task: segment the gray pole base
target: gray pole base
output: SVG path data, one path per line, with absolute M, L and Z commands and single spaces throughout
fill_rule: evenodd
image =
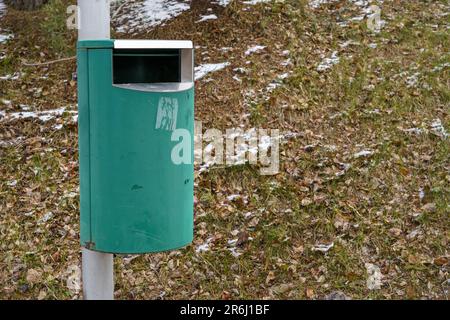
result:
M 82 269 L 83 291 L 84 300 L 113 300 L 114 287 L 113 270 L 113 254 L 97 252 L 82 248 Z

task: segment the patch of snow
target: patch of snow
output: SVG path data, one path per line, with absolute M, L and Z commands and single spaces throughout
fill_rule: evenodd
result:
M 12 180 L 14 181 L 7 182 L 7 185 L 11 187 L 15 187 L 17 184 L 17 180 Z
M 14 37 L 13 34 L 0 34 L 0 44 L 5 42 Z
M 240 68 L 234 68 L 233 71 L 238 72 L 242 74 L 246 74 L 248 73 L 248 69 L 239 67 Z
M 325 71 L 329 69 L 334 65 L 338 63 L 339 63 L 340 59 L 337 55 L 339 53 L 336 51 L 334 51 L 331 56 L 332 57 L 326 58 L 318 65 L 317 70 L 318 71 L 320 72 Z
M 237 75 L 234 75 L 233 78 L 234 80 L 241 83 L 242 82 L 242 78 L 241 80 Z
M 292 60 L 289 58 L 284 61 L 280 63 L 282 64 L 279 65 L 286 67 L 292 64 Z
M 246 57 L 247 56 L 251 54 L 254 53 L 255 53 L 262 50 L 266 48 L 266 46 L 256 45 L 251 47 L 245 52 Z
M 417 86 L 419 79 L 420 73 L 414 73 L 413 75 L 409 76 L 406 80 L 407 88 L 412 88 Z
M 274 81 L 274 82 L 269 83 L 267 87 L 266 88 L 267 93 L 269 93 L 276 89 L 277 88 L 281 86 L 281 83 L 279 82 Z
M 236 246 L 238 239 L 231 239 L 233 240 L 229 240 L 227 243 L 229 247 L 227 248 L 233 256 L 237 258 L 238 257 L 243 254 L 241 253 L 243 252 L 236 251 L 238 250 Z M 234 235 L 236 235 L 235 233 Z M 250 238 L 249 239 L 250 241 Z
M 228 52 L 232 50 L 234 48 L 230 47 L 223 47 L 219 49 L 220 51 L 224 52 Z
M 0 32 L 0 44 L 7 41 L 8 40 L 14 37 L 13 36 L 12 34 L 1 34 Z M 5 5 L 3 0 L 0 0 L 0 17 L 1 17 L 5 14 L 6 10 L 6 5 Z M 1 60 L 5 57 L 2 55 L 0 60 Z M 1 28 L 0 31 L 2 31 Z
M 419 199 L 422 200 L 423 200 L 424 196 L 425 198 L 425 193 L 423 189 L 424 188 L 419 188 Z
M 15 73 L 11 75 L 12 74 L 8 74 L 4 76 L 0 76 L 0 80 L 17 80 L 23 75 L 19 72 L 15 72 Z M 1 39 L 1 34 L 0 36 L 0 41 Z
M 199 245 L 196 249 L 196 251 L 197 253 L 206 252 L 210 250 L 209 245 L 208 243 L 204 243 L 206 244 Z
M 351 168 L 351 164 L 345 163 L 338 163 L 340 167 L 341 171 L 337 172 L 335 175 L 338 177 L 342 176 Z
M 381 289 L 382 281 L 382 275 L 379 267 L 375 265 L 370 263 L 366 263 L 365 265 L 367 272 L 368 277 L 366 283 L 368 289 L 371 290 L 377 290 Z
M 210 168 L 212 166 L 215 164 L 212 160 L 211 162 L 207 162 L 199 166 L 198 172 L 200 173 L 207 172 Z
M 78 196 L 79 194 L 79 192 L 77 192 L 69 191 L 65 190 L 63 196 L 63 198 L 74 198 Z
M 21 136 L 20 137 L 14 138 L 8 141 L 4 141 L 0 140 L 0 146 L 11 146 L 16 145 L 21 142 L 25 140 L 25 137 Z
M 369 156 L 373 154 L 373 151 L 369 150 L 363 150 L 359 152 L 358 152 L 353 155 L 355 157 L 353 158 L 358 158 L 365 157 Z
M 235 247 L 231 247 L 233 248 L 228 248 L 228 249 L 233 256 L 237 258 L 238 257 L 241 255 L 242 255 L 242 253 L 237 251 L 237 248 Z
M 340 21 L 336 23 L 338 24 L 337 25 L 343 28 L 348 27 L 349 23 L 346 21 Z
M 442 71 L 445 67 L 446 68 L 450 67 L 450 63 L 446 62 L 448 63 L 444 63 L 437 66 L 432 69 L 432 72 L 438 72 Z
M 68 110 L 65 106 L 60 108 L 40 111 L 22 111 L 10 113 L 5 115 L 2 119 L 3 120 L 31 119 L 35 118 L 40 120 L 46 122 L 56 117 L 61 116 L 66 112 L 74 114 L 78 112 L 74 110 Z M 23 106 L 22 109 L 29 110 L 28 106 Z
M 358 21 L 356 22 L 364 20 L 365 16 L 366 15 L 359 15 L 361 16 L 357 16 L 350 19 L 350 21 Z
M 205 64 L 195 67 L 194 72 L 195 70 L 195 80 L 198 80 L 202 78 L 209 73 L 221 70 L 225 68 L 231 64 L 228 62 L 223 62 L 225 63 L 209 64 Z
M 0 18 L 6 11 L 6 5 L 5 5 L 3 0 L 0 0 Z
M 417 134 L 418 135 L 424 132 L 423 131 L 421 128 L 410 128 L 402 130 L 407 133 Z
M 434 133 L 440 137 L 445 138 L 449 137 L 448 136 L 448 134 L 442 123 L 440 119 L 435 119 L 431 124 L 431 129 L 433 132 Z
M 236 199 L 241 198 L 241 195 L 237 194 L 233 194 L 235 195 L 231 195 L 227 197 L 227 200 L 230 201 L 234 201 Z
M 381 113 L 380 109 L 376 108 L 372 110 L 368 110 L 367 113 L 369 114 L 373 114 L 377 115 L 381 114 Z M 370 90 L 371 90 L 375 89 L 374 88 L 373 84 L 370 88 L 369 86 Z
M 279 75 L 275 80 L 270 83 L 269 84 L 266 88 L 266 93 L 270 93 L 277 88 L 280 87 L 284 79 L 288 78 L 289 74 L 290 73 L 286 73 Z
M 204 15 L 200 17 L 202 18 L 195 23 L 199 23 L 205 21 L 218 19 L 218 18 L 215 14 L 211 14 L 209 15 Z
M 125 13 L 119 13 L 114 21 L 118 26 L 116 30 L 122 33 L 144 30 L 160 25 L 162 25 L 166 22 L 176 17 L 185 11 L 189 10 L 191 1 L 185 0 L 146 0 L 142 2 L 131 2 L 126 8 Z
M 417 228 L 411 231 L 410 233 L 406 235 L 406 237 L 408 240 L 412 240 L 414 239 L 422 233 L 420 229 L 420 228 L 421 227 Z
M 44 216 L 38 220 L 38 223 L 44 223 L 51 219 L 54 216 L 52 212 L 46 212 L 48 213 L 44 214 Z
M 310 0 L 309 3 L 310 7 L 314 9 L 316 9 L 320 7 L 321 5 L 326 4 L 337 1 L 335 0 Z
M 345 48 L 351 45 L 358 45 L 361 43 L 352 40 L 348 40 L 344 42 L 340 44 L 339 43 L 340 48 Z
M 282 86 L 283 82 L 291 73 L 292 72 L 290 72 L 279 75 L 269 83 L 268 83 L 266 87 L 262 89 L 259 89 L 257 93 L 254 89 L 249 89 L 244 92 L 244 95 L 246 99 L 245 105 L 250 106 L 255 103 L 263 99 L 267 102 L 270 98 L 270 94 L 276 89 Z
M 218 0 L 214 2 L 221 6 L 225 7 L 228 6 L 231 1 L 232 0 Z
M 196 253 L 200 253 L 210 251 L 210 244 L 212 240 L 212 238 L 208 238 L 205 243 L 200 245 L 196 247 Z
M 261 3 L 266 3 L 272 1 L 270 0 L 246 0 L 248 1 L 243 1 L 243 4 L 251 5 L 255 5 Z
M 331 244 L 319 244 L 313 247 L 312 250 L 313 251 L 317 251 L 325 253 L 329 251 L 334 246 L 334 242 L 329 243 Z

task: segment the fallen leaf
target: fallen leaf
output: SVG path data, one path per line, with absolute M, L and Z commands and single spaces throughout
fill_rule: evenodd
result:
M 306 296 L 310 299 L 312 299 L 314 296 L 314 290 L 310 288 L 307 288 L 306 291 Z
M 402 233 L 402 230 L 398 228 L 394 228 L 396 227 L 392 228 L 389 231 L 390 234 L 395 237 L 399 237 Z
M 436 204 L 434 203 L 428 203 L 423 206 L 422 206 L 421 210 L 427 213 L 434 213 L 436 210 Z
M 274 287 L 272 287 L 272 291 L 277 294 L 281 294 L 285 293 L 293 288 L 293 284 L 282 284 Z
M 266 284 L 268 284 L 275 279 L 275 275 L 273 271 L 270 271 L 267 276 L 266 279 Z
M 420 259 L 416 256 L 411 254 L 408 257 L 408 262 L 411 264 L 418 264 L 420 263 Z
M 31 284 L 34 284 L 39 282 L 42 276 L 42 271 L 34 269 L 30 269 L 27 271 L 26 280 L 27 282 Z
M 241 247 L 248 242 L 249 238 L 249 236 L 247 232 L 243 231 L 244 232 L 239 233 L 237 243 L 236 241 L 236 246 Z
M 447 264 L 448 262 L 448 258 L 444 256 L 440 256 L 442 257 L 439 257 L 435 259 L 434 260 L 434 264 L 438 266 L 443 266 Z
M 309 198 L 305 198 L 301 200 L 301 205 L 304 206 L 310 206 L 308 205 L 312 204 L 312 200 Z
M 231 299 L 231 295 L 230 292 L 226 291 L 223 291 L 222 294 L 222 300 L 229 300 Z
M 406 288 L 406 294 L 409 299 L 413 299 L 416 295 L 416 292 L 413 286 L 412 285 L 408 285 Z
M 39 294 L 37 298 L 39 300 L 43 300 L 45 299 L 47 295 L 46 291 L 42 290 L 39 292 Z

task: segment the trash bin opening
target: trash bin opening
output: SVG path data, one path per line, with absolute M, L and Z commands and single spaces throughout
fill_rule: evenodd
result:
M 113 54 L 113 84 L 138 84 L 161 83 L 177 83 L 181 82 L 181 49 L 114 49 Z

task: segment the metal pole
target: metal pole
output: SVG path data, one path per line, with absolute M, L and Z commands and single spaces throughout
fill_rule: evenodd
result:
M 98 252 L 82 248 L 82 269 L 83 295 L 85 300 L 113 300 L 114 285 L 113 272 L 113 255 L 111 254 Z M 110 39 L 110 0 L 78 0 L 78 40 L 87 40 Z
M 79 17 L 78 18 L 78 36 L 79 40 L 87 40 L 110 39 L 110 0 L 78 0 Z
M 82 269 L 83 291 L 84 300 L 113 300 L 114 285 L 113 272 L 113 255 L 111 254 L 98 252 L 82 248 Z

